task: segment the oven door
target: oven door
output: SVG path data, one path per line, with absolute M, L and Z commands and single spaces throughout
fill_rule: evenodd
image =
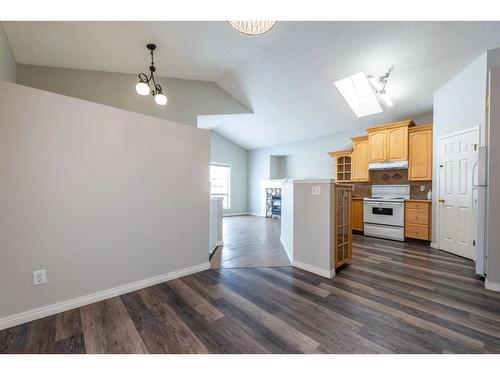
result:
M 384 225 L 399 226 L 404 226 L 404 203 L 391 202 L 369 201 L 364 201 L 364 222 Z

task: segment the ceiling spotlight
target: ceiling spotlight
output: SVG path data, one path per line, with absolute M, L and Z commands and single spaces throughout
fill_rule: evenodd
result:
M 372 76 L 371 75 L 367 77 L 369 81 L 376 93 L 380 95 L 380 96 L 384 101 L 388 107 L 392 107 L 394 104 L 392 100 L 388 95 L 386 91 L 386 85 L 393 68 L 392 65 L 389 70 L 384 74 L 380 77 L 376 78 Z
M 385 89 L 379 92 L 379 93 L 382 98 L 385 102 L 388 107 L 392 107 L 394 104 L 392 100 L 387 94 L 385 90 Z
M 151 63 L 149 68 L 150 72 L 149 78 L 145 73 L 138 73 L 139 81 L 136 86 L 136 92 L 140 95 L 146 96 L 147 95 L 152 95 L 158 105 L 167 105 L 167 97 L 163 93 L 162 87 L 155 81 L 154 73 L 156 70 L 154 63 L 153 53 L 156 48 L 156 44 L 148 44 L 146 49 L 150 50 L 151 58 Z
M 277 21 L 227 21 L 231 26 L 240 32 L 249 35 L 257 35 L 265 33 L 274 27 Z

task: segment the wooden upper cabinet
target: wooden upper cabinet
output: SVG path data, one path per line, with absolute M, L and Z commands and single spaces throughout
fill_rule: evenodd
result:
M 410 181 L 428 181 L 432 180 L 432 154 L 433 150 L 432 131 L 432 124 L 428 124 L 415 127 L 409 130 L 409 166 L 408 177 Z
M 386 160 L 386 148 L 387 133 L 385 129 L 384 130 L 376 131 L 369 133 L 369 162 L 382 162 Z
M 352 181 L 369 181 L 369 169 L 368 171 L 369 153 L 368 136 L 358 137 L 352 138 L 353 145 L 352 158 L 352 170 L 351 174 L 352 178 Z
M 409 120 L 368 128 L 369 162 L 381 162 L 403 160 L 408 160 L 408 129 L 414 125 L 413 121 Z
M 352 150 L 345 150 L 343 151 L 329 152 L 328 154 L 336 160 L 336 182 L 350 182 L 352 179 Z
M 393 161 L 400 160 L 408 160 L 408 126 L 404 126 L 387 130 L 387 160 Z

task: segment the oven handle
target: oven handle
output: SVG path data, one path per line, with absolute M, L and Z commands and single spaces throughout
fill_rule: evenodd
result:
M 364 203 L 366 206 L 377 207 L 400 207 L 404 204 L 398 203 L 393 203 L 389 202 L 380 204 L 382 202 L 376 202 L 378 203 L 372 202 L 366 202 Z

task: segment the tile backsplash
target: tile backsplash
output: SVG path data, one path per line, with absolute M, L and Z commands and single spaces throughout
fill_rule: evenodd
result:
M 371 185 L 410 184 L 410 195 L 412 199 L 427 199 L 428 191 L 432 189 L 432 182 L 428 181 L 412 182 L 408 181 L 408 169 L 399 169 L 397 170 L 380 170 L 370 171 L 370 182 L 354 183 L 354 191 L 353 193 L 354 197 L 371 197 Z M 424 186 L 424 191 L 420 190 L 421 186 Z

